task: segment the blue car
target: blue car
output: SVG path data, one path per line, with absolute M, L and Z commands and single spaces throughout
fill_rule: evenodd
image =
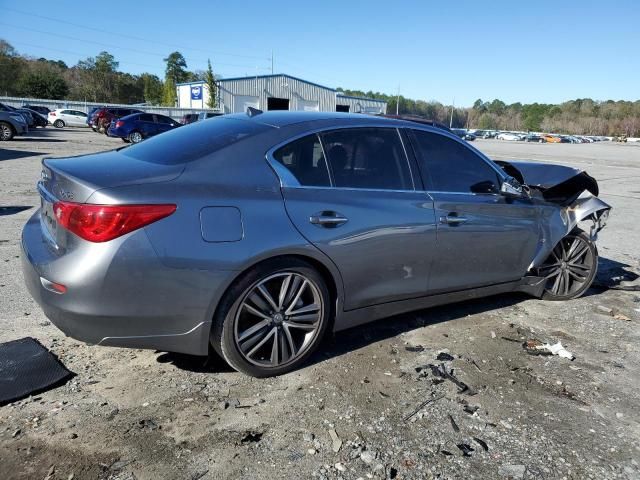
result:
M 180 123 L 167 116 L 147 113 L 135 113 L 112 121 L 107 132 L 107 136 L 122 138 L 125 143 L 138 143 L 142 140 L 173 129 L 180 126 Z

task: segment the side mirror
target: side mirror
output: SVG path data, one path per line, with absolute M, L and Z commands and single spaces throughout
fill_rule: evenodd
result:
M 523 187 L 514 177 L 509 177 L 503 181 L 500 189 L 500 193 L 506 197 L 511 198 L 522 198 L 524 195 Z

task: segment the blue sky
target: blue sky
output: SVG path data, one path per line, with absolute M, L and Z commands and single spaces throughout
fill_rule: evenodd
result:
M 271 73 L 270 55 L 273 49 L 276 73 L 286 73 L 328 86 L 395 93 L 398 89 L 406 97 L 470 106 L 475 99 L 553 103 L 578 98 L 639 100 L 640 89 L 640 0 L 507 2 L 499 1 L 365 1 L 239 1 L 214 2 L 182 0 L 176 2 L 139 0 L 101 2 L 0 0 L 0 37 L 9 41 L 21 54 L 65 60 L 69 66 L 104 49 L 115 55 L 121 70 L 136 73 L 147 71 L 164 76 L 163 57 L 175 49 L 183 53 L 190 69 L 204 69 L 210 57 L 216 73 L 224 77 Z

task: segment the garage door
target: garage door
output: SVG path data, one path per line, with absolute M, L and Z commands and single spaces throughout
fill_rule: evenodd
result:
M 302 111 L 319 111 L 319 102 L 317 101 L 313 101 L 298 99 L 296 103 L 297 103 L 297 110 Z
M 245 113 L 248 107 L 259 109 L 259 98 L 254 96 L 234 96 L 234 113 Z

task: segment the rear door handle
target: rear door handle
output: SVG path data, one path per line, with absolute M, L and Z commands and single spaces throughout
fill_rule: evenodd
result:
M 462 216 L 458 216 L 458 215 L 454 213 L 450 213 L 449 215 L 443 216 L 440 217 L 440 223 L 444 224 L 448 224 L 454 226 L 462 224 L 468 221 L 467 217 Z
M 331 211 L 324 211 L 315 214 L 311 216 L 309 220 L 312 224 L 323 227 L 328 228 L 334 228 L 339 226 L 347 222 L 348 220 L 347 218 L 337 212 Z

